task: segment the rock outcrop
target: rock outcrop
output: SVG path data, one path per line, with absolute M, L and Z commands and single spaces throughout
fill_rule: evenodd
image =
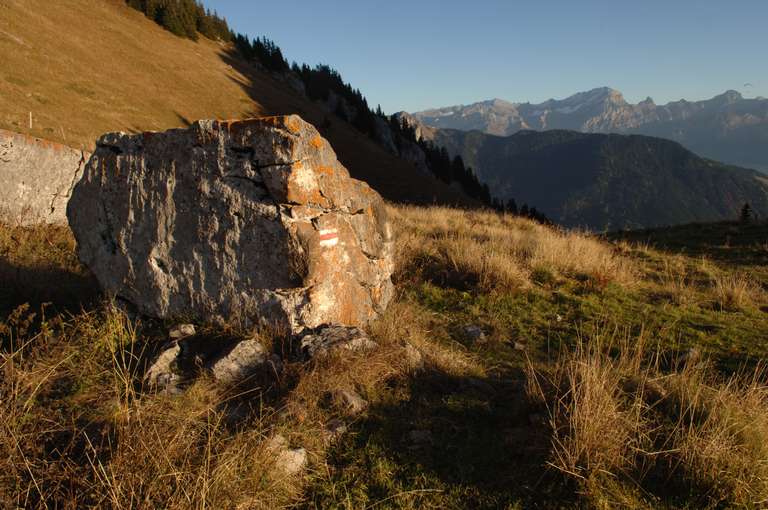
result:
M 72 188 L 80 177 L 88 155 L 82 152 L 63 145 L 17 133 L 0 130 L 0 212 L 0 219 L 26 225 L 40 223 L 66 223 L 66 205 Z
M 315 128 L 296 115 L 235 121 L 198 121 L 189 128 L 137 135 L 115 133 L 102 136 L 69 201 L 67 214 L 78 244 L 78 254 L 106 292 L 134 304 L 141 313 L 156 317 L 184 316 L 201 321 L 253 323 L 265 321 L 294 333 L 326 324 L 362 326 L 383 310 L 392 296 L 391 272 L 393 268 L 391 230 L 382 198 L 366 184 L 351 178 L 328 143 Z

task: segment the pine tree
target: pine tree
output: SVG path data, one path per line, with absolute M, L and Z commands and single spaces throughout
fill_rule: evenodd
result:
M 749 223 L 753 218 L 753 214 L 752 209 L 749 203 L 745 203 L 742 208 L 740 212 L 740 223 Z
M 506 209 L 507 212 L 513 215 L 517 215 L 519 211 L 516 202 L 514 198 L 510 198 L 507 202 Z

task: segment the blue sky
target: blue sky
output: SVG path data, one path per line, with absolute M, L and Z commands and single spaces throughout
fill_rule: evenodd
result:
M 628 101 L 636 102 L 650 96 L 658 103 L 685 98 L 691 100 L 708 98 L 731 88 L 749 97 L 768 96 L 768 0 L 646 0 L 642 2 L 589 0 L 476 0 L 472 1 L 446 0 L 349 0 L 257 2 L 253 0 L 204 0 L 205 5 L 224 15 L 235 30 L 253 36 L 266 35 L 281 47 L 289 61 L 331 64 L 355 87 L 360 89 L 372 105 L 381 104 L 386 112 L 463 104 L 496 97 L 513 101 L 538 102 L 605 85 L 622 91 Z

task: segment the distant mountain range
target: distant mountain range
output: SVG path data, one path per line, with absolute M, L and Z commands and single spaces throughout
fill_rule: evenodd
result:
M 503 137 L 472 131 L 422 128 L 427 136 L 454 155 L 461 155 L 466 163 L 476 169 L 479 179 L 489 186 L 494 196 L 506 200 L 513 197 L 520 206 L 524 202 L 534 206 L 556 222 L 566 226 L 581 226 L 599 230 L 647 227 L 737 218 L 744 203 L 748 202 L 761 218 L 768 218 L 768 177 L 756 171 L 727 165 L 700 157 L 673 141 L 647 136 L 584 133 L 564 130 L 522 131 Z
M 747 99 L 737 92 L 732 90 L 707 100 L 693 102 L 684 100 L 658 105 L 650 98 L 636 104 L 628 103 L 619 91 L 604 87 L 575 94 L 563 100 L 552 99 L 538 104 L 509 102 L 497 99 L 472 104 L 433 109 L 411 114 L 414 118 L 427 127 L 468 131 L 477 130 L 485 133 L 502 136 L 510 135 L 522 130 L 567 129 L 592 133 L 642 134 L 674 140 L 700 155 L 733 164 L 768 171 L 768 99 L 762 98 Z

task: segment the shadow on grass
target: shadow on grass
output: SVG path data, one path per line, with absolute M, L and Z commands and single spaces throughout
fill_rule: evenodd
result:
M 624 240 L 635 242 L 646 243 L 658 249 L 672 254 L 683 253 L 689 256 L 705 256 L 714 260 L 736 266 L 768 265 L 768 221 L 759 221 L 744 223 L 730 221 L 728 222 L 697 223 L 624 232 L 609 233 L 606 237 L 611 240 Z
M 84 309 L 88 310 L 93 308 L 99 301 L 100 293 L 98 285 L 94 277 L 89 273 L 79 273 L 56 267 L 24 267 L 18 266 L 0 257 L 0 307 L 0 318 L 5 317 L 18 306 L 28 303 L 32 310 L 37 310 L 45 303 L 49 303 L 52 310 L 59 313 L 63 312 L 76 313 Z
M 354 508 L 385 503 L 385 508 L 505 508 L 531 501 L 540 502 L 550 497 L 561 502 L 569 495 L 559 478 L 545 468 L 549 447 L 550 435 L 542 410 L 534 408 L 526 398 L 523 373 L 508 373 L 496 380 L 453 376 L 436 371 L 426 371 L 411 379 L 405 388 L 392 389 L 391 396 L 369 410 L 365 418 L 352 425 L 351 431 L 329 452 L 327 461 L 330 467 L 328 476 L 315 482 L 307 492 L 307 508 L 332 507 L 345 499 Z

